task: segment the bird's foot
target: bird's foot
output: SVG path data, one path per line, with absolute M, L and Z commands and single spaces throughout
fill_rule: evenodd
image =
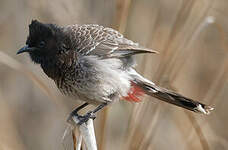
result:
M 75 119 L 77 120 L 73 122 L 76 122 L 77 125 L 82 125 L 82 124 L 87 122 L 89 119 L 93 119 L 93 121 L 96 117 L 94 113 L 92 112 L 94 111 L 91 111 L 89 112 L 84 115 L 80 115 L 77 113 L 71 113 L 71 114 L 68 119 L 68 122 L 71 120 L 75 120 L 74 117 L 77 118 Z
M 91 111 L 86 114 L 82 116 L 78 116 L 78 118 L 79 122 L 76 124 L 80 125 L 87 122 L 89 119 L 93 119 L 93 121 L 96 117 L 95 114 Z
M 76 123 L 78 125 L 80 125 L 87 122 L 89 119 L 93 119 L 94 120 L 96 118 L 95 113 L 100 110 L 108 104 L 109 103 L 103 103 L 97 107 L 92 111 L 90 111 L 84 115 L 79 115 L 78 112 L 79 111 L 83 108 L 87 106 L 88 104 L 89 103 L 84 103 L 84 104 L 80 106 L 73 110 L 67 120 L 67 122 L 71 124 L 75 124 Z

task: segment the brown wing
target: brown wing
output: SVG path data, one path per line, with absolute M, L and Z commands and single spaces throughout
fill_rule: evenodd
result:
M 156 51 L 139 46 L 138 43 L 136 43 L 123 37 L 123 35 L 119 33 L 119 32 L 115 30 L 110 28 L 106 28 L 102 26 L 91 24 L 89 25 L 84 25 L 78 26 L 80 25 L 67 26 L 67 30 L 71 32 L 71 37 L 74 49 L 75 49 L 80 53 L 83 55 L 95 55 L 113 57 L 123 57 L 140 53 L 157 53 Z

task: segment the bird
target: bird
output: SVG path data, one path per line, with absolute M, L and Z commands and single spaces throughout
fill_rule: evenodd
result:
M 126 38 L 119 32 L 111 28 L 95 24 L 80 24 L 61 26 L 55 24 L 47 23 L 43 23 L 37 20 L 32 20 L 29 26 L 29 34 L 27 38 L 25 46 L 18 51 L 17 54 L 27 52 L 34 63 L 39 64 L 46 75 L 53 80 L 60 91 L 65 95 L 84 102 L 85 103 L 73 110 L 70 116 L 75 116 L 79 117 L 79 124 L 85 123 L 91 118 L 95 119 L 95 113 L 113 102 L 120 100 L 126 100 L 132 102 L 140 102 L 144 95 L 148 95 L 156 98 L 162 101 L 172 104 L 197 113 L 208 114 L 213 110 L 213 107 L 187 97 L 170 90 L 160 87 L 151 81 L 145 78 L 135 70 L 136 62 L 135 55 L 142 54 L 155 54 L 157 51 L 144 47 L 135 42 Z M 88 112 L 84 115 L 78 115 L 78 111 L 90 104 L 97 106 L 94 110 Z

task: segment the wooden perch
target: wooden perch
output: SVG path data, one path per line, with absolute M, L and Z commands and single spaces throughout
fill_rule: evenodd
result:
M 87 122 L 80 125 L 78 125 L 79 119 L 78 120 L 77 116 L 73 116 L 73 117 L 68 120 L 68 121 L 72 126 L 71 130 L 73 133 L 73 138 L 74 150 L 81 150 L 82 143 L 83 141 L 85 145 L 87 150 L 97 150 L 97 147 L 95 134 L 94 130 L 93 119 L 89 119 Z M 65 132 L 63 138 L 64 139 L 66 135 L 65 136 Z

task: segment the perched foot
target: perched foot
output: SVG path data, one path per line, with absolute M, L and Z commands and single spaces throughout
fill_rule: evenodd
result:
M 77 117 L 79 121 L 77 124 L 80 125 L 87 122 L 89 119 L 93 119 L 93 121 L 96 117 L 95 114 L 91 111 L 86 114 L 82 116 L 78 115 Z
M 71 124 L 75 124 L 76 123 L 78 125 L 80 125 L 87 122 L 90 119 L 94 119 L 96 118 L 95 113 L 100 110 L 107 105 L 107 103 L 103 103 L 97 107 L 92 111 L 90 111 L 84 115 L 79 115 L 78 112 L 80 110 L 88 105 L 88 103 L 86 103 L 73 110 L 67 120 L 67 122 Z M 75 118 L 78 120 L 73 120 Z
M 87 122 L 89 119 L 93 119 L 93 121 L 96 117 L 95 114 L 91 111 L 89 112 L 84 115 L 83 116 L 76 113 L 74 113 L 72 112 L 69 117 L 68 120 L 68 122 L 72 122 L 74 116 L 77 120 L 77 125 L 80 125 Z

